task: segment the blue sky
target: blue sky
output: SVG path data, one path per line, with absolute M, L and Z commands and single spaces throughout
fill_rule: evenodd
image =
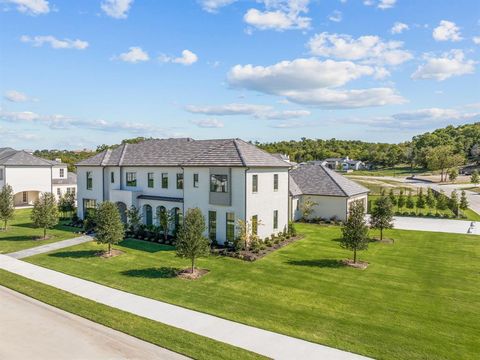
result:
M 114 143 L 133 136 L 213 138 L 239 137 L 248 140 L 269 141 L 308 138 L 332 138 L 387 142 L 409 140 L 413 135 L 448 125 L 480 121 L 480 77 L 478 73 L 480 46 L 480 3 L 469 0 L 448 1 L 380 0 L 200 0 L 196 1 L 110 0 L 66 1 L 56 0 L 0 0 L 0 145 L 21 148 L 93 148 L 102 143 Z

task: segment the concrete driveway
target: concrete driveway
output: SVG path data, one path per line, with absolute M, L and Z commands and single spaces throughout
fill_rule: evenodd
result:
M 104 360 L 131 359 L 163 359 L 174 360 L 187 358 L 180 355 L 114 330 L 45 304 L 6 288 L 0 286 L 0 360 L 21 360 L 25 359 L 46 360 L 77 360 L 100 359 Z

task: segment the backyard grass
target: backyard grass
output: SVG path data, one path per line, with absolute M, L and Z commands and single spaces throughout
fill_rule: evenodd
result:
M 113 308 L 25 278 L 0 269 L 0 285 L 4 286 L 38 300 L 95 322 L 160 346 L 196 359 L 259 359 L 263 357 L 253 353 L 213 340 L 173 327 L 144 318 Z
M 298 223 L 297 228 L 304 238 L 253 263 L 226 257 L 211 257 L 199 260 L 198 267 L 211 270 L 207 275 L 194 282 L 172 277 L 172 269 L 187 268 L 188 262 L 176 257 L 172 247 L 133 240 L 124 241 L 119 248 L 126 253 L 115 258 L 105 259 L 94 256 L 100 247 L 91 242 L 52 253 L 30 257 L 27 261 L 116 288 L 303 339 L 380 359 L 450 359 L 454 353 L 456 358 L 477 359 L 480 352 L 480 298 L 478 265 L 480 258 L 480 237 L 469 235 L 389 230 L 385 236 L 396 239 L 394 244 L 371 243 L 369 250 L 359 253 L 359 259 L 371 263 L 364 271 L 342 266 L 340 260 L 350 257 L 351 253 L 340 248 L 338 241 L 341 234 L 339 227 Z
M 41 229 L 34 228 L 30 219 L 31 209 L 22 209 L 15 211 L 14 219 L 8 223 L 8 230 L 6 231 L 0 230 L 0 253 L 8 253 L 42 245 L 50 243 L 75 237 L 74 230 L 78 231 L 79 230 L 62 225 L 61 223 L 54 228 L 47 231 L 47 235 L 49 238 L 45 240 L 40 240 L 43 235 L 43 230 Z

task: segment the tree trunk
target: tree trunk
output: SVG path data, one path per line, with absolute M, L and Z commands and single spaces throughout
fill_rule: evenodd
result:
M 108 255 L 111 255 L 111 245 L 112 244 L 108 243 Z
M 354 262 L 356 265 L 357 260 L 356 247 L 354 250 Z
M 383 239 L 383 228 L 384 227 L 380 228 L 380 241 L 384 240 Z
M 7 231 L 7 220 L 5 220 L 4 225 L 4 230 Z
M 46 237 L 46 227 L 44 227 L 44 231 L 43 238 L 45 241 Z
M 194 272 L 194 264 L 195 260 L 193 257 L 191 260 L 191 272 L 192 276 Z

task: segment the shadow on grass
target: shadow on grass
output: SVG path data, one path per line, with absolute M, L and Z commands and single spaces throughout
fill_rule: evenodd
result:
M 135 250 L 145 251 L 151 253 L 155 253 L 161 251 L 171 251 L 175 249 L 173 246 L 155 243 L 147 241 L 132 239 L 127 239 L 118 244 L 123 247 Z
M 39 236 L 28 235 L 22 236 L 9 236 L 1 237 L 2 233 L 0 233 L 0 241 L 34 241 L 39 240 Z
M 291 265 L 302 266 L 312 267 L 329 268 L 337 268 L 344 267 L 344 265 L 340 260 L 334 259 L 319 259 L 317 260 L 291 260 L 287 262 L 287 263 Z
M 333 238 L 335 239 L 331 239 L 331 241 L 338 242 L 339 244 L 342 240 L 342 238 Z
M 121 274 L 127 276 L 133 277 L 150 278 L 154 279 L 155 278 L 171 278 L 176 277 L 180 269 L 171 267 L 162 267 L 158 268 L 135 269 L 123 271 L 122 270 Z
M 77 251 L 69 251 L 53 253 L 48 255 L 48 256 L 62 258 L 80 258 L 97 257 L 99 252 L 98 250 L 81 250 Z

